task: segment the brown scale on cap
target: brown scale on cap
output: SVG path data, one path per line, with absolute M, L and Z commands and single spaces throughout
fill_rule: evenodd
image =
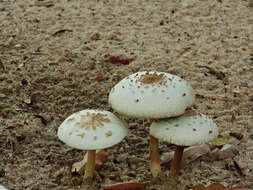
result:
M 85 135 L 85 133 L 81 133 L 81 134 L 76 135 L 80 137 L 83 139 Z
M 70 122 L 76 119 L 74 118 L 69 118 L 67 121 L 68 124 Z
M 157 89 L 155 88 L 154 88 L 153 87 L 152 91 L 154 94 Z
M 187 108 L 184 114 L 184 116 L 196 116 L 197 114 L 198 113 L 190 108 Z M 195 122 L 194 120 L 193 122 Z
M 106 137 L 108 137 L 112 136 L 112 131 L 108 131 L 106 134 Z
M 107 118 L 103 118 L 107 116 L 106 114 L 97 113 L 93 113 L 87 112 L 87 114 L 85 115 L 81 115 L 81 122 L 78 122 L 75 124 L 80 126 L 80 128 L 86 128 L 84 129 L 89 130 L 91 128 L 95 131 L 97 127 L 98 127 L 102 128 L 104 125 L 104 123 L 109 123 L 110 121 L 111 120 Z
M 161 85 L 164 85 L 166 82 L 164 75 L 165 74 L 159 74 L 155 73 L 151 74 L 149 73 L 145 73 L 147 74 L 142 75 L 139 80 L 139 82 L 143 83 L 144 84 L 152 84 L 157 83 Z

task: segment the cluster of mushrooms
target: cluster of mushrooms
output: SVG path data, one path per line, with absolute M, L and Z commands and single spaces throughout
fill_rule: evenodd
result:
M 195 95 L 193 89 L 189 83 L 179 77 L 165 72 L 147 71 L 135 73 L 125 78 L 113 87 L 109 95 L 109 103 L 116 112 L 125 116 L 148 119 L 150 123 L 150 167 L 153 177 L 157 177 L 161 171 L 158 148 L 159 140 L 167 142 L 175 145 L 175 151 L 170 170 L 175 179 L 178 179 L 180 164 L 183 155 L 184 147 L 208 142 L 217 137 L 218 131 L 216 124 L 211 119 L 204 115 L 197 112 L 191 108 L 195 100 Z M 70 146 L 78 149 L 87 150 L 88 154 L 84 178 L 92 178 L 94 174 L 95 164 L 96 150 L 108 148 L 120 142 L 128 133 L 127 123 L 118 118 L 112 113 L 108 111 L 90 110 L 84 110 L 73 114 L 64 120 L 58 130 L 58 138 Z

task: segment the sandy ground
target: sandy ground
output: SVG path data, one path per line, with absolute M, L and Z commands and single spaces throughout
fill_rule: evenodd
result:
M 221 135 L 229 138 L 229 143 L 239 145 L 239 153 L 234 158 L 241 166 L 249 169 L 249 173 L 245 176 L 240 175 L 234 166 L 232 158 L 215 161 L 206 155 L 191 163 L 181 170 L 179 180 L 182 189 L 188 189 L 199 183 L 206 185 L 215 182 L 230 186 L 243 185 L 253 188 L 253 58 L 253 8 L 249 6 L 249 2 L 241 0 L 164 0 L 154 1 L 139 0 L 100 2 L 82 0 L 55 0 L 52 6 L 41 6 L 33 0 L 0 0 L 0 104 L 10 106 L 0 113 L 0 184 L 14 190 L 83 189 L 92 189 L 82 184 L 82 176 L 70 173 L 72 164 L 82 159 L 85 152 L 68 147 L 57 138 L 57 128 L 66 117 L 75 112 L 85 109 L 103 109 L 112 111 L 107 102 L 109 90 L 124 77 L 137 71 L 152 70 L 167 72 L 177 75 L 187 80 L 194 88 L 197 95 L 194 107 L 215 120 Z M 129 125 L 130 133 L 120 144 L 110 149 L 113 153 L 108 157 L 107 161 L 97 173 L 94 182 L 94 189 L 102 189 L 100 185 L 131 181 L 152 182 L 149 166 L 148 133 L 148 121 L 125 118 Z M 111 56 L 119 56 L 123 58 L 135 58 L 130 64 L 112 63 L 108 61 Z M 160 155 L 173 151 L 170 145 L 161 142 L 160 147 Z M 237 132 L 245 135 L 241 141 L 229 136 L 229 132 Z M 169 189 L 161 179 L 158 189 Z M 168 172 L 168 167 L 163 166 L 164 173 Z

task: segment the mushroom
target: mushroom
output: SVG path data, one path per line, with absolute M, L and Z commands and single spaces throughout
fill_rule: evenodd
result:
M 180 165 L 185 145 L 186 146 L 190 146 L 204 143 L 208 142 L 212 140 L 218 136 L 218 130 L 216 125 L 211 119 L 204 115 L 190 112 L 189 114 L 187 111 L 184 115 L 179 117 L 168 119 L 156 121 L 153 122 L 150 128 L 150 135 L 155 137 L 162 141 L 166 141 L 167 142 L 175 145 L 175 149 L 174 156 L 170 170 L 175 179 L 178 179 Z
M 7 190 L 7 188 L 3 187 L 5 186 L 0 185 L 0 190 Z
M 88 151 L 88 157 L 86 165 L 85 173 L 84 178 L 92 178 L 94 174 L 95 164 L 96 150 L 100 149 L 104 149 L 112 146 L 118 143 L 127 135 L 128 131 L 126 123 L 118 118 L 112 113 L 108 111 L 88 110 L 83 110 L 73 114 L 68 117 L 64 121 L 60 126 L 58 130 L 58 138 L 69 146 L 79 149 Z
M 195 98 L 194 92 L 190 84 L 181 78 L 177 76 L 168 73 L 162 72 L 150 71 L 144 71 L 135 73 L 125 78 L 113 87 L 109 95 L 109 103 L 114 110 L 120 114 L 127 116 L 141 118 L 145 118 L 150 120 L 150 124 L 155 119 L 165 118 L 178 116 L 184 113 L 186 108 L 191 106 L 194 102 Z M 155 177 L 159 174 L 161 170 L 158 151 L 158 147 L 159 143 L 157 139 L 151 135 L 150 138 L 150 166 L 152 175 Z

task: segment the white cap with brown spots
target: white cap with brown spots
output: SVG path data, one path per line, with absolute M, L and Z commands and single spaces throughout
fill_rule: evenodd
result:
M 5 186 L 0 185 L 0 190 L 7 190 L 7 188 L 3 187 Z
M 215 123 L 211 119 L 206 116 L 202 114 L 188 115 L 187 114 L 176 118 L 166 119 L 158 121 L 154 121 L 151 125 L 150 130 L 150 135 L 154 136 L 160 140 L 177 145 L 184 146 L 190 146 L 204 143 L 208 142 L 212 140 L 218 136 L 218 129 Z
M 83 110 L 73 114 L 68 117 L 64 121 L 60 126 L 58 130 L 58 136 L 60 140 L 64 142 L 68 145 L 75 148 L 85 150 L 95 150 L 107 148 L 112 146 L 120 142 L 127 135 L 128 131 L 126 122 L 123 121 L 118 118 L 112 113 L 108 111 L 88 110 Z
M 109 95 L 109 103 L 114 110 L 123 115 L 144 118 L 166 118 L 171 117 L 178 116 L 183 114 L 186 108 L 192 106 L 195 100 L 195 95 L 193 89 L 190 84 L 181 78 L 177 76 L 168 73 L 162 72 L 157 72 L 153 71 L 151 72 L 146 71 L 142 72 L 138 72 L 127 77 L 122 80 L 117 84 L 112 89 Z

